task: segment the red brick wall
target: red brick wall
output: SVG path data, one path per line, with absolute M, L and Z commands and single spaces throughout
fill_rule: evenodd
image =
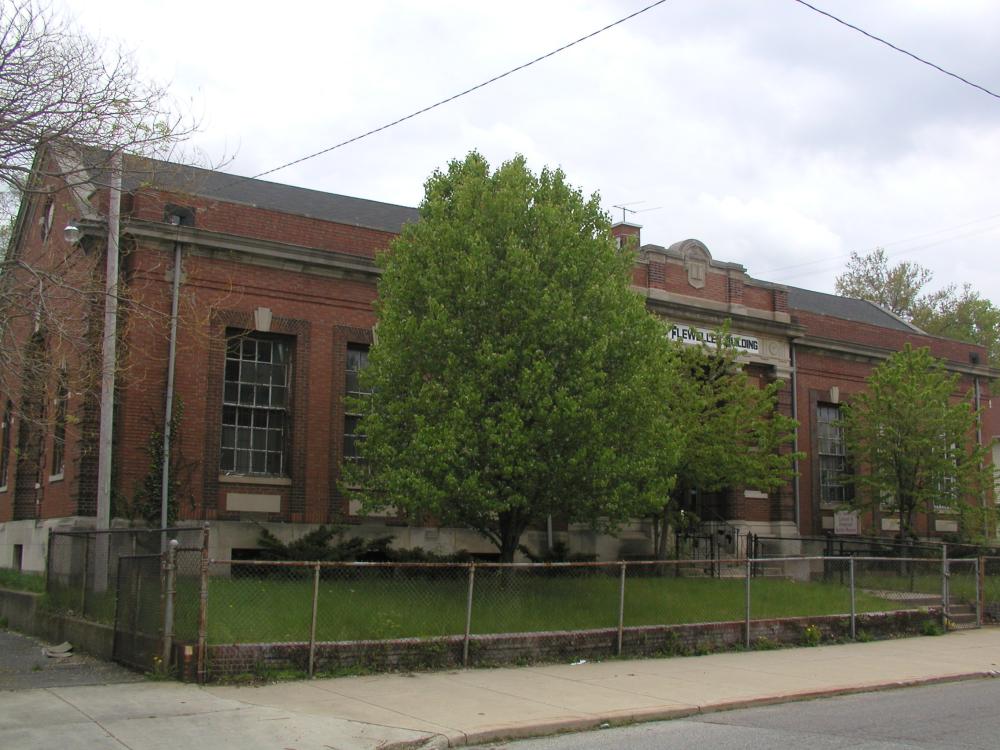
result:
M 392 233 L 342 224 L 245 205 L 215 201 L 198 197 L 178 196 L 150 190 L 142 190 L 135 194 L 132 203 L 131 218 L 162 223 L 167 204 L 195 207 L 197 227 L 210 231 L 350 254 L 371 258 L 386 247 L 393 237 Z
M 831 388 L 836 386 L 840 403 L 849 403 L 852 397 L 865 389 L 866 380 L 878 362 L 859 360 L 831 353 L 818 352 L 800 347 L 796 353 L 796 376 L 799 430 L 799 449 L 807 453 L 807 458 L 799 463 L 801 504 L 800 532 L 809 536 L 822 533 L 816 433 L 816 408 L 819 403 L 832 403 Z M 915 346 L 930 345 L 934 354 L 968 352 L 970 345 L 897 332 L 885 332 L 886 346 L 891 346 L 892 340 L 907 341 Z M 984 440 L 988 442 L 997 426 L 998 409 L 991 408 L 987 391 L 984 387 L 982 401 L 984 409 Z M 966 375 L 959 380 L 959 388 L 953 396 L 957 400 L 965 398 L 974 388 L 973 379 Z M 934 535 L 927 518 L 920 518 L 917 522 L 920 533 Z M 839 330 L 844 337 L 851 335 L 852 328 L 843 326 L 841 321 L 834 321 L 829 326 Z M 860 328 L 862 337 L 868 336 L 867 325 Z M 810 327 L 810 333 L 817 327 Z
M 41 236 L 48 195 L 43 193 L 30 197 L 19 242 L 12 252 L 31 272 L 14 267 L 5 274 L 6 298 L 13 300 L 12 308 L 1 311 L 8 323 L 9 338 L 0 343 L 6 350 L 0 375 L 0 410 L 9 398 L 15 406 L 10 437 L 11 452 L 6 490 L 0 493 L 0 520 L 69 516 L 90 510 L 97 492 L 86 468 L 92 456 L 96 378 L 92 357 L 95 342 L 87 336 L 88 324 L 94 316 L 102 316 L 102 296 L 90 294 L 95 288 L 103 289 L 104 253 L 101 247 L 69 247 L 63 239 L 63 227 L 77 216 L 68 193 L 56 191 L 57 185 L 51 184 L 52 216 L 48 236 Z M 21 409 L 26 391 L 21 361 L 38 320 L 42 325 L 44 372 L 32 376 L 45 401 L 41 420 L 22 421 Z M 68 389 L 64 469 L 61 479 L 52 476 L 56 384 L 61 370 L 65 370 Z M 38 472 L 35 456 L 15 456 L 22 430 L 36 431 L 41 441 L 41 468 Z M 45 309 L 39 313 L 37 289 L 44 289 Z M 35 489 L 35 472 L 40 473 L 39 487 Z M 15 515 L 15 494 L 18 510 Z
M 182 262 L 184 267 L 175 387 L 184 409 L 180 448 L 186 459 L 194 463 L 188 482 L 196 505 L 183 513 L 188 518 L 235 518 L 224 510 L 225 491 L 262 492 L 282 495 L 282 512 L 275 520 L 324 522 L 343 507 L 334 501 L 334 484 L 342 439 L 345 342 L 369 340 L 374 318 L 371 306 L 375 296 L 375 285 L 203 258 L 186 253 Z M 271 332 L 294 338 L 290 486 L 231 484 L 218 479 L 225 336 L 227 329 L 253 330 L 253 312 L 258 306 L 272 309 Z M 141 453 L 151 430 L 162 424 L 168 341 L 162 319 L 146 318 L 129 330 L 129 349 L 132 353 L 119 420 L 122 436 L 120 490 L 128 495 L 148 469 Z M 133 287 L 141 289 L 144 307 L 169 312 L 170 280 L 163 273 L 171 264 L 169 249 L 143 245 L 131 256 Z
M 772 290 L 751 285 L 744 285 L 743 290 L 743 300 L 742 304 L 749 308 L 770 311 L 774 311 L 775 308 Z
M 281 509 L 272 520 L 324 522 L 348 509 L 337 487 L 343 430 L 344 357 L 348 342 L 370 343 L 375 282 L 311 275 L 292 268 L 267 267 L 240 262 L 231 256 L 207 256 L 185 245 L 175 389 L 185 411 L 175 446 L 185 465 L 182 477 L 190 500 L 181 507 L 182 518 L 235 518 L 223 508 L 226 491 L 261 492 L 281 495 Z M 272 309 L 272 332 L 294 338 L 290 484 L 250 485 L 219 480 L 219 462 L 224 342 L 227 328 L 250 329 L 256 307 Z M 116 491 L 127 500 L 152 468 L 145 450 L 151 433 L 162 429 L 167 361 L 173 243 L 143 241 L 123 258 L 123 274 L 128 290 L 121 317 L 122 346 L 116 431 Z M 125 232 L 139 220 L 162 222 L 166 203 L 194 206 L 198 229 L 366 257 L 389 245 L 391 234 L 240 205 L 174 196 L 143 190 L 132 199 Z M 810 454 L 801 464 L 801 530 L 819 532 L 818 489 L 811 437 L 816 402 L 828 399 L 830 386 L 837 385 L 844 400 L 861 389 L 874 363 L 800 348 L 797 355 L 797 399 L 801 426 L 799 448 Z M 96 406 L 93 383 L 71 383 L 65 477 L 54 483 L 43 476 L 38 509 L 42 518 L 94 513 L 96 492 Z M 703 290 L 690 286 L 684 266 L 674 260 L 661 264 L 653 253 L 649 265 L 636 265 L 634 282 L 690 297 L 781 312 L 787 310 L 787 292 L 755 286 L 709 268 Z M 909 344 L 930 346 L 934 354 L 966 365 L 973 350 L 986 362 L 981 347 L 797 311 L 794 319 L 806 328 L 808 338 L 827 338 L 890 350 Z M 102 283 L 103 247 L 88 252 L 64 246 L 60 229 L 76 215 L 66 196 L 57 201 L 52 234 L 44 243 L 37 230 L 41 203 L 30 208 L 22 251 L 33 264 L 69 264 L 71 279 Z M 747 498 L 737 489 L 726 500 L 736 517 L 757 521 L 789 521 L 794 510 L 790 486 L 764 500 Z M 81 341 L 89 320 L 101 324 L 101 296 L 88 303 L 78 294 L 54 303 L 68 322 L 67 340 Z M 85 360 L 98 354 L 96 345 L 69 347 L 59 336 L 51 336 L 51 357 L 74 374 L 88 371 Z M 1000 402 L 995 410 L 984 385 L 984 438 L 1000 435 Z M 22 386 L 16 373 L 7 372 L 0 384 L 0 408 L 8 396 L 17 404 Z M 7 491 L 0 493 L 0 521 L 12 519 L 15 464 L 12 460 Z M 30 336 L 30 316 L 15 323 L 21 342 Z M 791 413 L 790 383 L 781 393 L 781 410 Z M 44 454 L 50 461 L 52 433 L 45 433 Z M 17 446 L 19 423 L 15 418 L 11 446 Z M 55 372 L 45 385 L 51 402 Z M 753 376 L 767 378 L 770 372 L 754 369 Z

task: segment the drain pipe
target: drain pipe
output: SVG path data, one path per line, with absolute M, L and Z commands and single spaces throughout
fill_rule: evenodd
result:
M 794 433 L 794 451 L 798 453 L 799 447 L 798 399 L 797 394 L 797 368 L 794 342 L 789 342 L 791 373 L 790 379 L 791 389 L 791 416 L 796 422 Z M 801 533 L 800 527 L 800 490 L 799 461 L 797 457 L 793 461 L 793 509 L 796 532 Z
M 172 417 L 175 373 L 177 326 L 181 272 L 181 244 L 175 236 L 169 346 L 164 429 L 163 434 L 163 457 L 161 471 L 161 529 L 166 529 L 168 525 Z M 169 222 L 179 229 L 181 222 L 181 217 L 175 214 L 169 217 Z M 161 548 L 166 550 L 166 531 L 161 534 Z
M 977 447 L 981 448 L 983 446 L 982 419 L 982 415 L 981 411 L 982 401 L 981 386 L 979 376 L 974 376 L 974 404 L 976 412 L 976 439 Z M 981 501 L 984 508 L 986 508 L 988 503 L 987 496 L 985 492 L 981 494 Z

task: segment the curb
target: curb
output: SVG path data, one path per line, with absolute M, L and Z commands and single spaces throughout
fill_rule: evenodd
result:
M 576 732 L 641 723 L 679 719 L 704 714 L 839 696 L 1000 677 L 1000 671 L 978 671 L 863 685 L 841 686 L 801 692 L 766 696 L 692 706 L 688 708 L 656 708 L 639 710 L 627 715 L 592 716 L 584 718 L 547 721 L 469 733 L 458 732 L 434 735 L 424 740 L 389 743 L 381 746 L 381 750 L 434 750 L 508 740 L 517 740 L 556 734 Z

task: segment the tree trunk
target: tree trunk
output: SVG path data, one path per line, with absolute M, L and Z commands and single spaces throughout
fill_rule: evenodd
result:
M 669 505 L 665 505 L 662 510 L 662 514 L 659 525 L 659 537 L 657 545 L 657 559 L 666 561 L 670 527 L 669 518 Z
M 498 529 L 500 541 L 499 550 L 501 563 L 513 563 L 519 544 L 520 538 L 527 524 L 517 509 L 501 512 L 498 516 Z

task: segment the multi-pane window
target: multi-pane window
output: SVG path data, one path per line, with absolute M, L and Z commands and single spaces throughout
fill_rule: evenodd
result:
M 370 396 L 371 392 L 363 389 L 360 383 L 360 374 L 367 364 L 369 348 L 367 344 L 347 344 L 345 388 L 345 407 L 343 453 L 344 460 L 358 460 L 360 443 L 365 439 L 359 428 L 362 415 L 356 403 L 352 403 L 352 399 Z
M 953 512 L 958 498 L 958 484 L 956 476 L 958 461 L 957 445 L 953 442 L 949 442 L 946 436 L 942 435 L 940 449 L 947 467 L 938 478 L 936 483 L 937 497 L 934 504 L 935 511 L 939 513 Z
M 63 475 L 65 466 L 65 451 L 66 433 L 68 390 L 66 379 L 66 374 L 63 370 L 60 374 L 56 389 L 55 408 L 55 415 L 51 475 L 56 476 Z
M 839 406 L 820 404 L 817 409 L 817 422 L 820 483 L 820 496 L 822 504 L 837 505 L 853 499 L 852 485 L 846 480 L 849 472 L 844 434 Z
M 7 487 L 11 450 L 11 433 L 13 404 L 9 399 L 6 404 L 2 419 L 2 423 L 0 423 L 0 487 Z
M 995 437 L 991 447 L 992 457 L 992 463 L 994 475 L 994 504 L 1000 504 L 1000 442 L 997 442 Z
M 233 334 L 228 337 L 225 366 L 220 469 L 224 473 L 243 475 L 287 475 L 287 446 L 290 429 L 291 344 L 287 339 L 253 334 Z

